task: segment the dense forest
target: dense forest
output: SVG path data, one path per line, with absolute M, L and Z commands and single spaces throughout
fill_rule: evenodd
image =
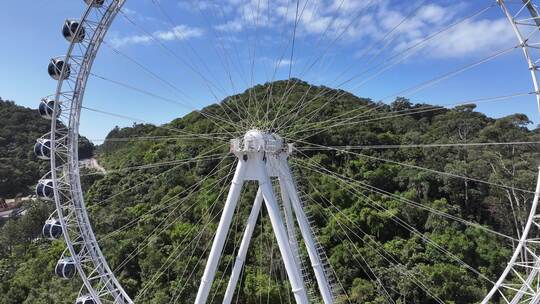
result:
M 437 299 L 447 303 L 475 303 L 481 300 L 505 266 L 512 252 L 512 242 L 492 233 L 490 229 L 515 237 L 523 221 L 536 179 L 537 146 L 533 144 L 507 145 L 498 143 L 539 141 L 540 137 L 525 115 L 517 114 L 495 119 L 476 111 L 474 105 L 462 105 L 449 109 L 397 98 L 392 104 L 382 104 L 341 91 L 313 86 L 295 79 L 294 84 L 284 81 L 257 86 L 243 93 L 159 127 L 143 124 L 113 129 L 95 153 L 108 174 L 86 174 L 83 181 L 86 201 L 102 248 L 127 291 L 140 303 L 192 303 L 195 295 L 227 191 L 235 160 L 228 152 L 228 140 L 254 126 L 265 127 L 265 120 L 245 122 L 236 112 L 251 100 L 266 100 L 266 118 L 291 113 L 287 124 L 277 132 L 295 146 L 290 162 L 304 204 L 320 243 L 326 252 L 339 299 L 344 303 L 437 303 Z M 25 216 L 8 222 L 0 231 L 0 303 L 73 303 L 80 285 L 77 279 L 66 281 L 53 276 L 53 267 L 63 248 L 63 242 L 38 239 L 42 216 L 51 207 L 38 202 Z M 252 241 L 252 247 L 237 291 L 238 303 L 280 303 L 291 298 L 290 289 L 267 216 L 263 210 Z M 231 266 L 257 186 L 250 184 L 245 187 L 226 246 L 210 299 L 215 303 L 221 302 Z M 14 162 L 32 162 L 27 141 L 10 140 L 10 150 L 21 150 Z M 35 138 L 30 129 L 2 128 L 1 140 L 17 137 Z M 8 115 L 11 124 L 27 126 L 29 120 Z M 229 126 L 215 122 L 215 117 L 229 117 L 235 122 Z M 293 112 L 304 98 L 301 115 Z M 194 139 L 185 134 L 210 134 Z M 3 102 L 2 106 L 17 108 L 13 103 Z M 306 251 L 301 251 L 300 258 L 306 263 Z M 291 93 L 285 101 L 279 102 L 286 93 Z M 313 280 L 309 268 L 305 274 Z M 479 272 L 474 274 L 466 264 Z
M 43 136 L 50 131 L 50 121 L 40 117 L 39 113 L 35 109 L 31 109 L 16 105 L 13 101 L 0 99 L 0 148 L 0 190 L 0 198 L 11 198 L 19 195 L 27 195 L 32 193 L 37 180 L 40 178 L 50 169 L 48 163 L 38 160 L 34 154 L 32 149 L 37 139 Z M 93 145 L 86 138 L 82 137 L 80 142 L 80 154 L 82 158 L 86 158 L 91 157 L 93 150 Z
M 16 195 L 24 195 L 30 193 L 29 186 L 35 185 L 36 181 L 47 171 L 48 164 L 38 161 L 33 152 L 32 148 L 38 138 L 47 133 L 50 128 L 50 122 L 44 119 L 41 119 L 37 111 L 18 106 L 13 101 L 5 101 L 0 98 L 0 145 L 3 149 L 0 149 L 0 197 L 6 198 L 10 198 Z

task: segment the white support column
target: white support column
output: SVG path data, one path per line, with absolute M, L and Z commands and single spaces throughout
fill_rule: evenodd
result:
M 236 259 L 226 291 L 222 304 L 227 304 L 231 303 L 237 283 L 247 255 L 247 251 L 256 225 L 258 216 L 262 205 L 263 198 L 262 194 L 261 189 L 259 189 L 256 196 L 251 212 L 249 216 L 240 246 Z
M 291 207 L 290 198 L 288 193 L 285 187 L 283 177 L 278 177 L 279 183 L 280 192 L 282 200 L 285 217 L 285 221 L 290 245 L 294 255 L 295 261 L 300 268 L 300 273 L 302 276 L 301 262 L 299 258 L 299 252 L 298 241 L 296 237 L 295 225 L 293 217 L 293 212 Z
M 246 167 L 246 162 L 239 158 L 237 166 L 223 211 L 217 230 L 210 253 L 198 291 L 195 303 L 198 304 L 205 304 L 217 269 L 218 264 L 224 245 L 227 233 L 230 227 L 231 222 L 242 188 Z
M 280 173 L 284 175 L 283 179 L 284 181 L 283 186 L 285 186 L 291 200 L 292 204 L 300 229 L 303 238 L 307 248 L 308 253 L 315 275 L 324 303 L 329 304 L 333 303 L 333 298 L 329 283 L 321 260 L 316 248 L 316 244 L 313 237 L 309 223 L 305 214 L 295 185 L 292 176 L 285 158 L 281 158 L 281 171 Z
M 278 205 L 275 196 L 265 164 L 261 159 L 258 166 L 260 171 L 259 180 L 260 186 L 268 213 L 285 266 L 295 299 L 297 304 L 308 304 L 308 299 L 304 283 L 301 277 L 299 267 L 296 262 L 287 237 L 287 232 L 281 217 L 281 213 Z

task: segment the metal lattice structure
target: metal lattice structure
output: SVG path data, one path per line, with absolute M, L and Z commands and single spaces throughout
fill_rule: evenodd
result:
M 39 182 L 37 190 L 39 196 L 51 198 L 56 203 L 56 211 L 44 226 L 44 234 L 51 238 L 58 238 L 63 235 L 67 247 L 57 266 L 56 273 L 67 278 L 78 274 L 83 282 L 78 303 L 133 303 L 113 273 L 99 247 L 87 213 L 80 181 L 78 152 L 79 122 L 86 84 L 94 61 L 107 31 L 126 0 L 84 0 L 89 5 L 80 20 L 68 20 L 64 26 L 63 33 L 70 43 L 66 55 L 52 60 L 49 66 L 49 74 L 59 82 L 55 94 L 43 100 L 40 109 L 42 115 L 51 119 L 51 131 L 38 141 L 36 153 L 43 159 L 50 159 L 51 171 Z M 217 265 L 243 182 L 250 180 L 259 182 L 259 191 L 254 202 L 225 296 L 224 303 L 230 303 L 246 256 L 253 229 L 263 201 L 267 208 L 292 288 L 297 303 L 309 303 L 297 255 L 298 246 L 293 230 L 293 210 L 309 255 L 320 292 L 325 303 L 334 303 L 335 293 L 329 282 L 330 273 L 323 268 L 323 259 L 303 209 L 287 160 L 290 152 L 277 135 L 260 132 L 255 130 L 247 133 L 243 141 L 233 140 L 230 151 L 238 157 L 238 164 L 198 294 L 196 303 L 205 303 L 216 272 Z M 502 302 L 509 303 L 540 303 L 540 254 L 537 249 L 539 241 L 540 213 L 537 206 L 540 192 L 540 175 L 527 221 L 518 244 L 506 268 L 482 303 Z M 513 1 L 496 0 L 515 33 L 529 68 L 537 101 L 540 109 L 540 95 L 538 78 L 540 41 L 539 36 L 540 19 L 537 8 L 531 0 Z M 278 178 L 285 215 L 283 220 L 270 178 Z
M 57 212 L 52 216 L 61 224 L 67 248 L 57 267 L 57 272 L 71 276 L 73 265 L 84 285 L 81 291 L 81 298 L 88 295 L 97 303 L 132 303 L 132 301 L 115 277 L 99 247 L 90 222 L 85 206 L 80 182 L 78 150 L 79 136 L 78 132 L 82 101 L 88 77 L 93 63 L 107 30 L 124 3 L 122 0 L 105 1 L 91 0 L 87 9 L 72 31 L 74 25 L 67 21 L 63 35 L 71 42 L 66 55 L 50 62 L 49 72 L 59 80 L 56 93 L 52 98 L 54 104 L 51 115 L 50 152 L 51 172 L 42 180 L 51 180 Z

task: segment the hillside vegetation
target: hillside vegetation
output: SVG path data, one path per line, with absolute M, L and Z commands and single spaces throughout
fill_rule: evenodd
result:
M 402 145 L 531 142 L 540 140 L 537 130 L 528 130 L 529 120 L 523 113 L 495 119 L 475 111 L 474 104 L 448 109 L 412 103 L 401 97 L 388 106 L 323 87 L 312 87 L 296 79 L 292 93 L 284 104 L 279 104 L 279 97 L 292 87 L 285 81 L 260 86 L 205 109 L 205 115 L 194 112 L 170 122 L 165 129 L 145 124 L 113 129 L 98 151 L 98 158 L 110 173 L 85 176 L 86 197 L 95 231 L 103 239 L 100 243 L 113 269 L 121 265 L 118 276 L 128 292 L 140 303 L 193 303 L 230 180 L 226 178 L 234 168 L 234 157 L 193 160 L 198 157 L 220 154 L 227 156 L 230 135 L 240 136 L 250 126 L 234 114 L 251 98 L 259 101 L 269 97 L 269 117 L 276 116 L 276 111 L 293 113 L 289 123 L 278 132 L 297 149 L 290 160 L 305 207 L 312 219 L 320 242 L 343 289 L 341 299 L 353 303 L 387 303 L 390 297 L 397 303 L 436 303 L 434 296 L 447 303 L 472 303 L 480 301 L 492 285 L 426 240 L 431 240 L 493 281 L 498 277 L 511 255 L 512 245 L 509 241 L 486 231 L 425 211 L 431 208 L 515 237 L 532 195 L 519 189 L 534 189 L 537 145 L 471 145 L 418 147 Z M 29 241 L 33 237 L 5 240 L 5 229 L 0 235 L 0 303 L 72 303 L 81 282 L 58 280 L 52 273 L 54 264 L 63 249 L 62 241 Z M 277 303 L 290 297 L 290 291 L 267 216 L 263 211 L 252 241 L 252 246 L 238 290 L 240 303 Z M 243 193 L 222 259 L 211 296 L 215 304 L 221 302 L 230 269 L 256 189 L 251 183 Z M 292 110 L 303 97 L 312 100 L 297 117 Z M 185 134 L 223 134 L 214 139 L 190 139 Z M 233 118 L 234 124 L 215 123 L 214 116 Z M 28 221 L 28 229 L 37 235 L 39 227 Z M 317 149 L 321 146 L 343 147 L 338 150 Z M 367 146 L 363 149 L 347 149 L 346 146 Z M 149 168 L 131 167 L 158 164 Z M 432 295 L 427 295 L 422 286 L 428 288 Z
M 50 168 L 49 163 L 38 160 L 33 151 L 33 147 L 37 139 L 41 137 L 50 131 L 50 121 L 40 117 L 37 110 L 16 105 L 13 101 L 0 99 L 0 148 L 0 191 L 0 198 L 11 198 L 17 195 L 28 195 L 33 192 L 33 188 L 39 178 L 41 178 Z M 81 138 L 80 154 L 83 159 L 92 156 L 93 147 L 89 141 L 84 138 Z
M 5 101 L 0 98 L 0 148 L 0 188 L 0 197 L 7 198 L 11 198 L 18 194 L 24 195 L 30 193 L 29 187 L 35 184 L 37 179 L 47 172 L 48 164 L 37 160 L 32 149 L 37 139 L 46 133 L 50 130 L 50 121 L 41 118 L 36 110 L 33 110 L 19 106 L 11 101 Z

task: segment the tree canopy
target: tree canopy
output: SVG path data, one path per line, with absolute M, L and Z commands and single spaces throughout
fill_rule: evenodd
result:
M 529 130 L 530 121 L 524 114 L 517 114 L 495 119 L 476 111 L 474 105 L 465 105 L 450 109 L 398 98 L 392 104 L 383 104 L 324 87 L 312 87 L 296 79 L 295 87 L 284 104 L 278 107 L 278 99 L 290 88 L 286 80 L 257 86 L 241 94 L 227 98 L 222 103 L 174 120 L 163 127 L 141 124 L 112 130 L 97 151 L 97 157 L 110 173 L 84 176 L 85 197 L 100 244 L 127 291 L 141 303 L 193 302 L 230 180 L 234 157 L 202 158 L 214 154 L 228 155 L 228 139 L 187 138 L 178 134 L 225 134 L 233 129 L 213 121 L 211 117 L 234 117 L 234 111 L 250 98 L 255 101 L 274 96 L 269 111 L 291 111 L 305 95 L 311 102 L 302 109 L 312 115 L 299 115 L 279 131 L 286 141 L 295 143 L 296 150 L 290 160 L 303 202 L 319 241 L 325 250 L 343 301 L 358 303 L 437 303 L 436 298 L 448 303 L 472 303 L 480 301 L 491 287 L 491 282 L 468 269 L 466 264 L 493 281 L 503 270 L 512 252 L 512 243 L 487 231 L 492 229 L 516 238 L 516 227 L 521 227 L 531 198 L 530 192 L 520 190 L 534 189 L 537 145 L 503 145 L 494 143 L 539 141 L 538 130 Z M 52 268 L 62 249 L 62 241 L 34 241 L 40 227 L 33 220 L 37 211 L 5 225 L 0 231 L 0 282 L 0 303 L 72 303 L 81 282 L 59 280 L 52 275 Z M 252 247 L 237 292 L 241 303 L 278 302 L 290 298 L 290 289 L 267 216 L 263 210 L 252 241 Z M 213 302 L 221 303 L 228 277 L 256 189 L 251 183 L 243 193 L 214 284 Z M 21 129 L 9 128 L 2 132 L 4 138 L 32 138 L 35 134 L 21 134 Z M 29 160 L 21 141 L 11 140 L 13 149 L 20 150 L 18 161 Z M 30 228 L 20 232 L 13 226 Z M 9 119 L 24 125 L 26 120 Z M 476 223 L 485 230 L 465 223 Z M 17 107 L 3 101 L 2 106 Z M 299 254 L 306 261 L 306 251 Z

